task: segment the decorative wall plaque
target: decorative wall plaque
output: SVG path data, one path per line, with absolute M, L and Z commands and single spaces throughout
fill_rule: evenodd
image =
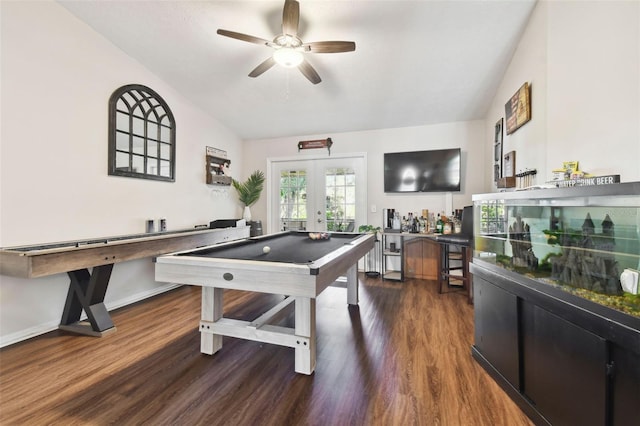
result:
M 526 81 L 523 85 L 512 97 L 505 105 L 506 132 L 508 135 L 514 132 L 531 119 L 531 107 L 530 86 Z
M 311 149 L 323 148 L 327 148 L 330 156 L 330 150 L 333 143 L 330 137 L 326 139 L 316 140 L 302 141 L 298 142 L 298 150 Z

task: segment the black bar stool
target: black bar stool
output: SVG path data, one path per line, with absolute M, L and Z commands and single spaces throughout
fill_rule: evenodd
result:
M 440 245 L 441 249 L 439 279 L 439 293 L 447 293 L 453 291 L 466 291 L 470 304 L 472 301 L 472 280 L 469 271 L 469 261 L 471 260 L 473 249 L 473 206 L 467 206 L 463 208 L 462 219 L 461 232 L 457 234 L 439 235 L 436 240 Z

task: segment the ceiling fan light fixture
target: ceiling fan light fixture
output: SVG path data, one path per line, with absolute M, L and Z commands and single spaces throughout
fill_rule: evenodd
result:
M 287 68 L 292 68 L 296 67 L 302 63 L 304 58 L 302 52 L 293 48 L 287 47 L 283 47 L 275 50 L 273 54 L 273 58 L 277 64 Z
M 282 33 L 278 35 L 271 41 L 262 38 L 223 29 L 218 29 L 217 34 L 235 39 L 268 47 L 274 49 L 273 54 L 260 64 L 247 75 L 252 78 L 259 76 L 277 64 L 287 68 L 297 68 L 313 84 L 317 84 L 322 81 L 316 70 L 304 57 L 304 53 L 331 53 L 350 52 L 355 50 L 355 42 L 347 41 L 319 41 L 305 44 L 298 36 L 299 23 L 300 19 L 299 12 L 299 2 L 295 0 L 285 0 L 283 11 L 282 28 Z

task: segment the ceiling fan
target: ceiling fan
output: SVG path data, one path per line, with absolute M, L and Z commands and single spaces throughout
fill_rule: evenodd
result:
M 355 42 L 347 41 L 324 41 L 305 43 L 297 36 L 299 21 L 299 2 L 294 0 L 285 0 L 283 11 L 282 34 L 278 35 L 271 41 L 261 38 L 241 33 L 221 29 L 217 29 L 217 34 L 228 37 L 248 42 L 268 46 L 275 50 L 272 55 L 249 73 L 249 77 L 258 77 L 276 64 L 289 68 L 298 67 L 304 76 L 314 84 L 320 83 L 321 79 L 317 72 L 304 57 L 304 53 L 335 53 L 355 51 Z

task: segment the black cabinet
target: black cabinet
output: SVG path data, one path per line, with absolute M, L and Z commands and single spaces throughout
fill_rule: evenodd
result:
M 612 380 L 611 411 L 610 417 L 613 425 L 640 424 L 640 347 L 634 352 L 618 345 L 612 344 L 610 348 Z
M 537 424 L 570 425 L 640 425 L 640 328 L 619 323 L 589 310 L 587 305 L 578 306 L 569 298 L 564 298 L 562 293 L 550 294 L 534 281 L 476 260 L 470 267 L 474 276 L 475 342 L 472 351 L 474 357 Z
M 605 408 L 606 404 L 607 366 L 606 340 L 575 325 L 531 303 L 523 302 L 521 308 L 523 393 L 532 403 L 552 424 L 565 425 L 573 424 L 586 426 L 606 424 Z
M 519 370 L 518 327 L 518 320 L 517 297 L 510 293 L 477 277 L 474 281 L 474 293 L 475 307 L 474 311 L 475 331 L 475 347 L 496 370 L 516 389 L 520 389 Z

